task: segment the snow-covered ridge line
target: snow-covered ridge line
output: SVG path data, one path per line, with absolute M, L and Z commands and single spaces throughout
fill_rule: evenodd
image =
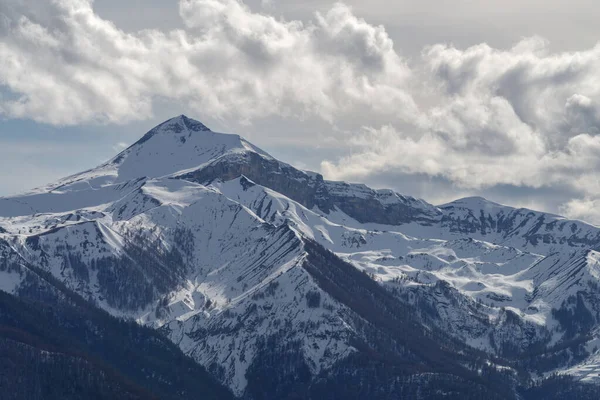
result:
M 245 375 L 263 346 L 258 336 L 285 332 L 285 343 L 297 345 L 312 374 L 320 373 L 356 351 L 354 339 L 364 340 L 360 316 L 321 287 L 302 266 L 308 257 L 305 244 L 315 242 L 373 278 L 431 328 L 438 328 L 465 344 L 493 355 L 511 358 L 512 352 L 560 345 L 580 335 L 592 335 L 598 341 L 600 301 L 594 299 L 599 278 L 600 228 L 550 214 L 504 206 L 479 198 L 466 198 L 438 206 L 388 190 L 374 190 L 365 185 L 326 181 L 321 174 L 302 171 L 274 158 L 238 136 L 216 133 L 200 123 L 181 115 L 159 125 L 123 152 L 100 166 L 23 195 L 0 198 L 0 254 L 7 262 L 0 261 L 0 289 L 17 294 L 27 286 L 28 276 L 21 263 L 37 265 L 86 298 L 110 312 L 163 330 L 188 354 L 202 364 L 220 371 L 218 377 L 240 395 L 247 385 Z M 566 363 L 553 365 L 539 374 L 564 369 L 582 374 L 577 362 L 598 363 L 591 343 L 585 353 L 559 354 Z M 565 325 L 565 315 L 578 315 L 575 329 Z

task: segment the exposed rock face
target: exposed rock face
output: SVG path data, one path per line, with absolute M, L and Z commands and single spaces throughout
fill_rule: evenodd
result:
M 481 198 L 466 198 L 441 206 L 443 214 L 441 218 L 441 226 L 452 232 L 483 238 L 494 241 L 501 240 L 519 241 L 519 245 L 526 246 L 552 247 L 587 248 L 597 248 L 600 244 L 600 233 L 598 229 L 580 221 L 568 220 L 558 216 L 526 209 L 516 209 L 500 205 Z
M 441 215 L 440 211 L 424 202 L 410 197 L 403 196 L 388 190 L 376 191 L 363 185 L 326 181 L 321 174 L 303 172 L 277 160 L 264 157 L 256 153 L 247 153 L 240 156 L 223 157 L 210 164 L 195 171 L 182 175 L 181 178 L 201 183 L 209 183 L 217 179 L 228 181 L 244 175 L 257 184 L 267 187 L 288 197 L 311 209 L 315 207 L 327 214 L 337 209 L 361 223 L 374 223 L 390 225 L 399 225 L 412 222 L 431 224 Z
M 180 178 L 207 184 L 217 179 L 228 181 L 243 176 L 260 185 L 271 188 L 293 199 L 308 208 L 312 208 L 318 204 L 318 195 L 323 186 L 323 177 L 318 174 L 310 175 L 291 166 L 280 162 L 274 159 L 267 158 L 255 153 L 250 152 L 245 154 L 228 156 L 220 158 L 206 166 L 192 172 L 184 174 Z

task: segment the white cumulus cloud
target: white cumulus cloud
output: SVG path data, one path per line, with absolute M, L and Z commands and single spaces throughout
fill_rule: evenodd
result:
M 96 15 L 90 0 L 54 0 L 47 4 L 31 0 L 8 0 L 0 6 L 0 83 L 14 95 L 0 99 L 0 112 L 9 117 L 29 118 L 53 124 L 75 124 L 92 121 L 120 123 L 151 116 L 156 101 L 167 99 L 197 109 L 216 118 L 232 118 L 243 120 L 273 115 L 300 117 L 311 115 L 331 121 L 345 113 L 366 109 L 373 114 L 410 118 L 417 106 L 404 88 L 411 72 L 394 50 L 392 41 L 383 27 L 373 26 L 356 16 L 344 4 L 337 4 L 324 14 L 316 14 L 313 22 L 288 21 L 253 12 L 241 2 L 234 0 L 181 0 L 178 6 L 183 23 L 182 29 L 168 32 L 149 30 L 129 34 Z
M 368 128 L 353 134 L 353 153 L 339 160 L 323 162 L 322 168 L 330 176 L 340 179 L 364 179 L 370 175 L 392 170 L 412 174 L 417 173 L 441 177 L 462 188 L 483 189 L 499 185 L 536 188 L 547 187 L 562 187 L 580 194 L 582 199 L 600 197 L 600 185 L 597 178 L 600 165 L 600 46 L 579 52 L 551 53 L 541 38 L 529 38 L 504 51 L 483 44 L 464 49 L 446 45 L 434 45 L 424 50 L 420 66 L 429 73 L 428 84 L 435 95 L 428 108 L 423 107 L 419 125 L 400 129 L 391 124 L 378 129 Z M 573 217 L 581 215 L 581 209 L 594 203 L 577 200 L 562 207 L 562 211 Z

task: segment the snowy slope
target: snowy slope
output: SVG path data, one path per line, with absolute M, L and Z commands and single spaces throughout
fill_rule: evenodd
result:
M 441 330 L 491 356 L 513 357 L 516 351 L 555 346 L 580 338 L 585 343 L 577 354 L 574 350 L 544 370 L 535 371 L 535 377 L 561 370 L 588 381 L 597 379 L 600 304 L 598 295 L 600 228 L 546 213 L 508 207 L 479 198 L 468 198 L 438 206 L 388 190 L 374 190 L 362 185 L 327 181 L 319 174 L 302 171 L 275 159 L 237 135 L 215 133 L 199 122 L 180 115 L 157 126 L 126 150 L 100 166 L 22 195 L 0 198 L 0 289 L 16 294 L 39 273 L 27 266 L 34 264 L 107 311 L 162 330 L 189 355 L 208 368 L 239 395 L 247 386 L 246 374 L 262 351 L 264 336 L 280 334 L 282 343 L 299 347 L 310 372 L 315 375 L 354 353 L 356 339 L 367 341 L 370 334 L 357 311 L 322 287 L 307 267 L 312 240 L 369 275 L 401 304 L 411 308 L 425 326 Z M 569 315 L 578 321 L 570 328 Z M 317 306 L 310 300 L 319 297 Z

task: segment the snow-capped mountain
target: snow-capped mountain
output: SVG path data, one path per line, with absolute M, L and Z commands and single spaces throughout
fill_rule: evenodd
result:
M 215 133 L 199 122 L 180 115 L 157 126 L 120 154 L 100 166 L 22 195 L 0 198 L 0 290 L 27 297 L 50 274 L 68 288 L 112 314 L 156 328 L 241 397 L 252 398 L 282 398 L 296 391 L 301 398 L 387 398 L 401 392 L 409 398 L 414 390 L 446 390 L 465 398 L 518 396 L 516 390 L 556 372 L 599 384 L 600 302 L 600 228 L 532 210 L 510 208 L 479 198 L 467 198 L 438 206 L 388 190 L 373 190 L 364 185 L 327 181 L 319 174 L 300 170 L 274 158 L 237 135 Z M 335 384 L 344 378 L 352 381 L 345 393 Z M 334 388 L 336 396 L 319 397 Z

